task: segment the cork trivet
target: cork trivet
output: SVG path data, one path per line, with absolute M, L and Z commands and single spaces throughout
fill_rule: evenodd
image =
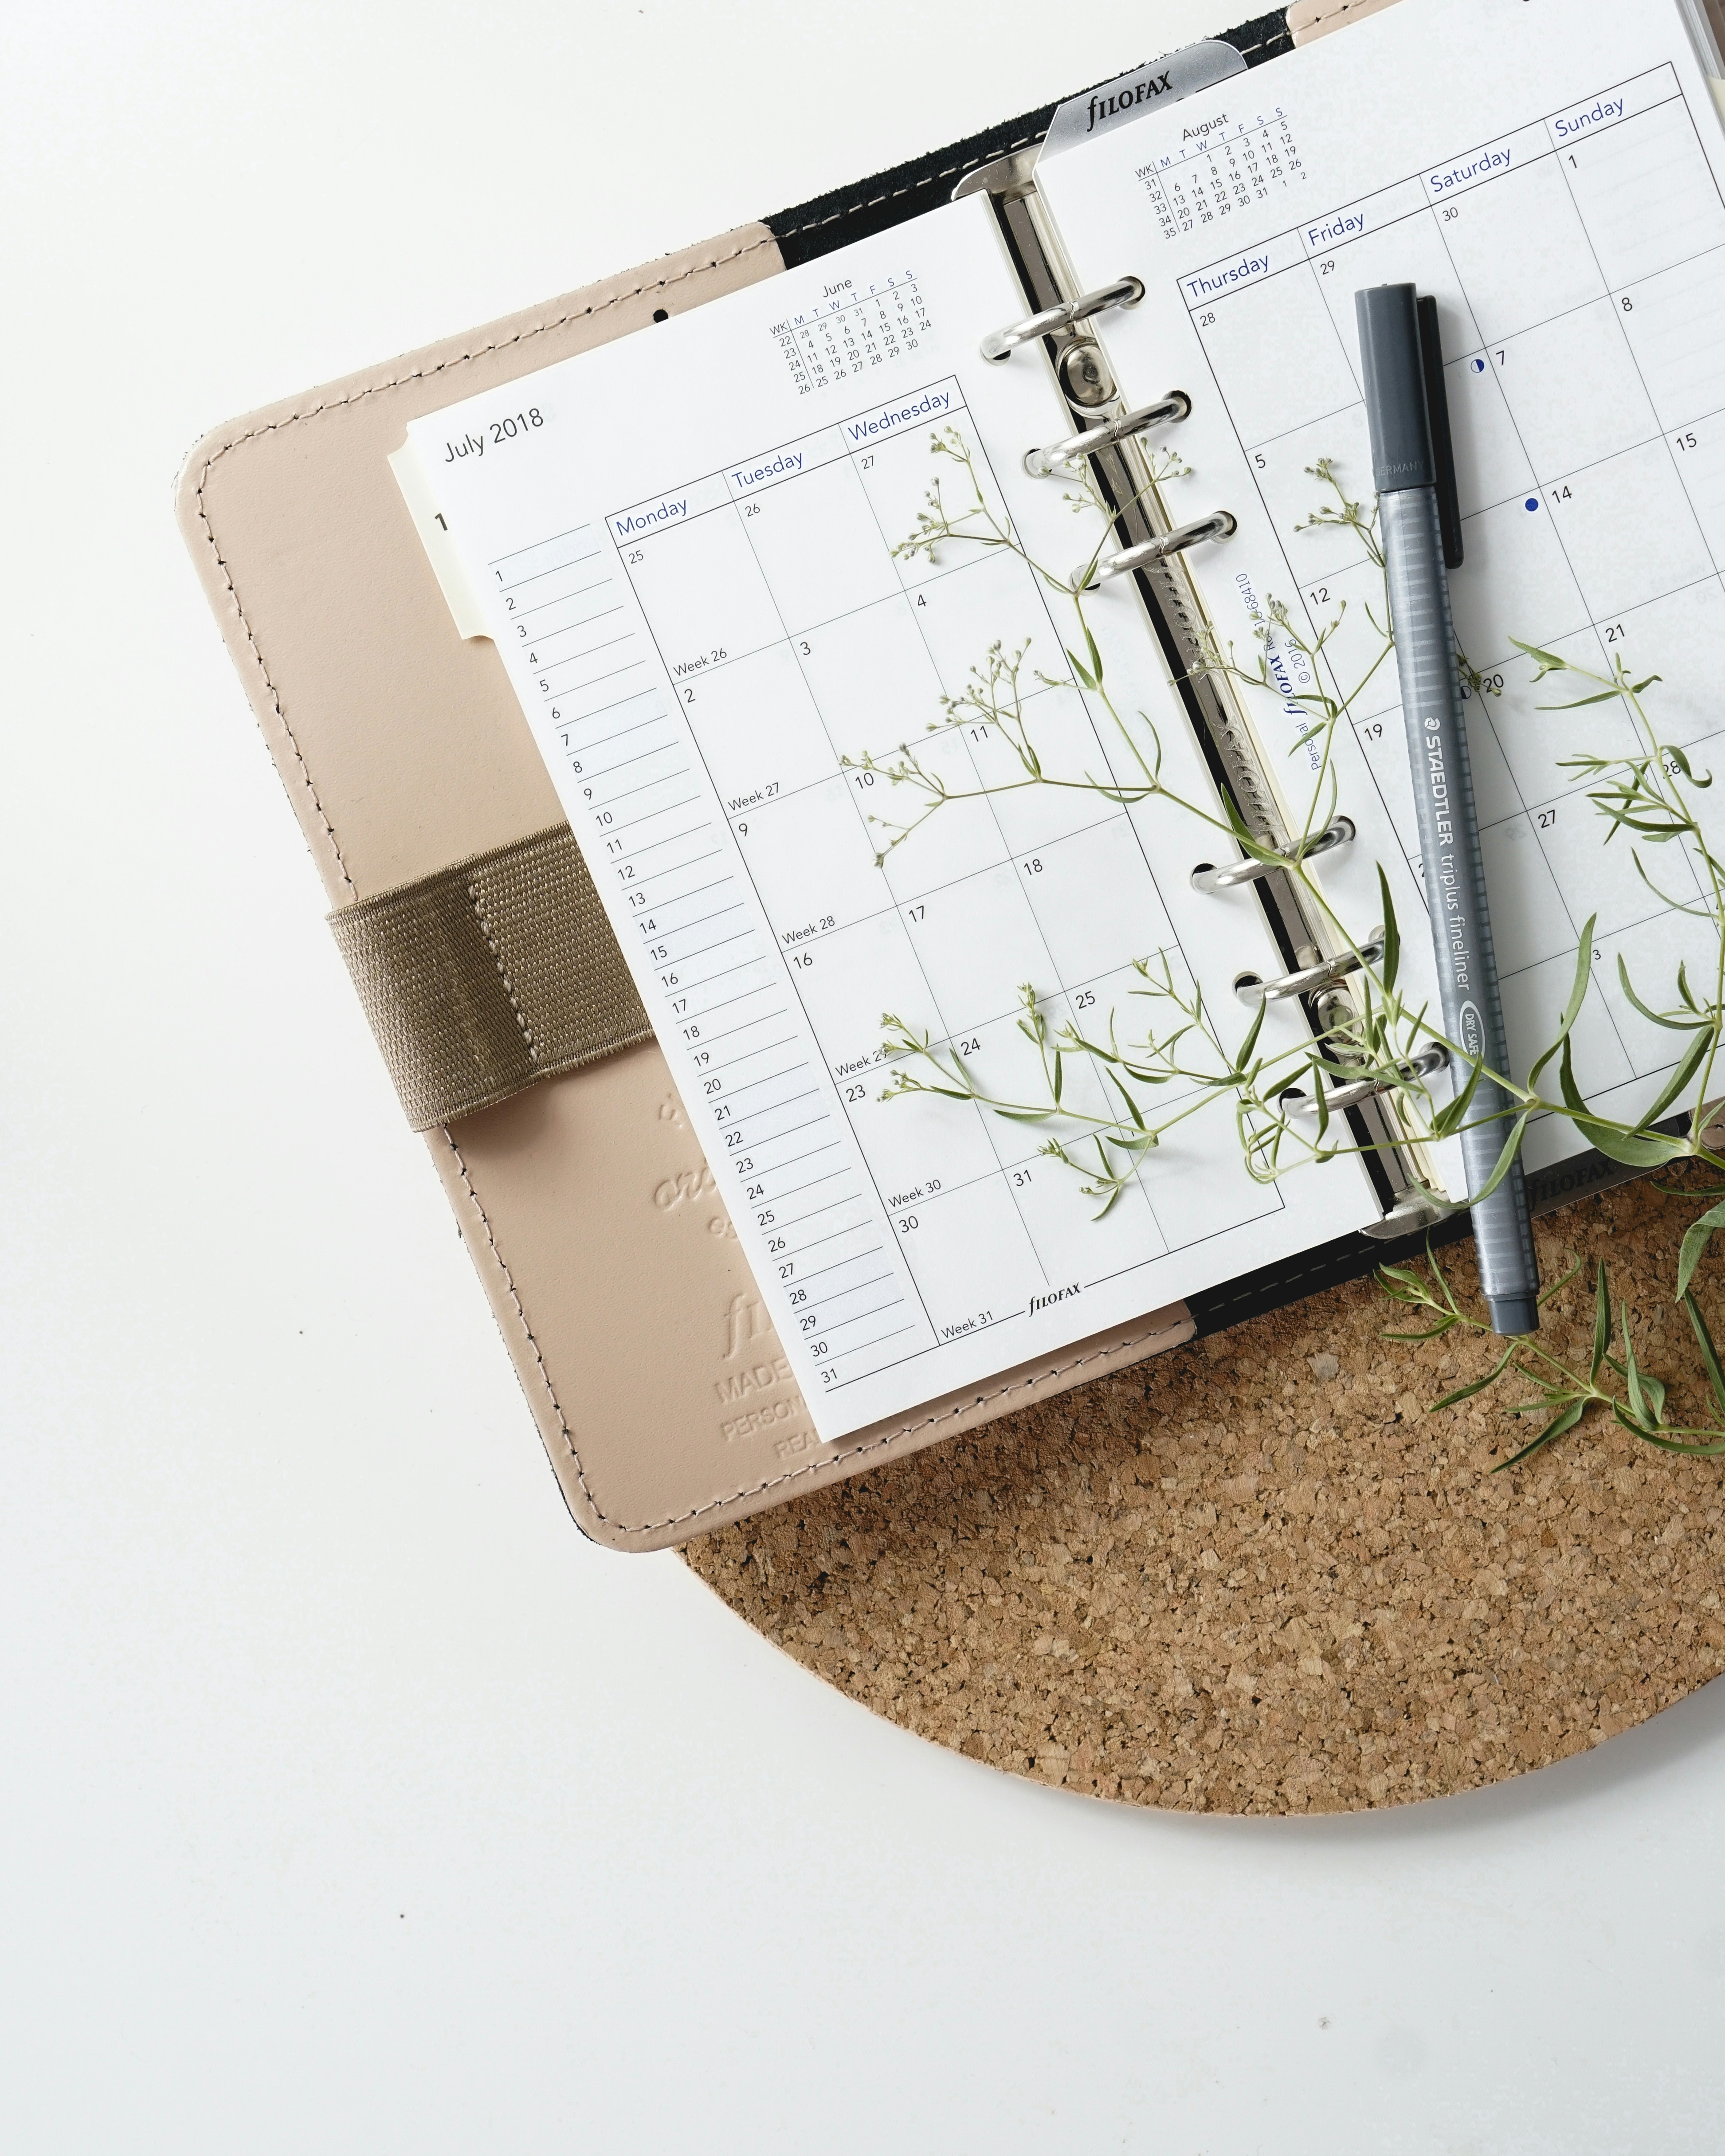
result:
M 1378 1334 L 1403 1315 L 1363 1281 L 1163 1356 L 915 1456 L 690 1544 L 685 1560 L 749 1624 L 848 1695 L 913 1732 L 1017 1774 L 1130 1803 L 1236 1814 L 1333 1811 L 1394 1804 L 1489 1784 L 1584 1750 L 1678 1700 L 1725 1667 L 1719 1580 L 1725 1464 L 1668 1459 L 1597 1415 L 1518 1470 L 1489 1474 L 1539 1426 L 1510 1418 L 1508 1391 L 1432 1416 L 1421 1405 L 1490 1366 L 1485 1342 L 1388 1346 Z M 1643 1361 L 1667 1378 L 1695 1368 L 1687 1320 L 1669 1301 L 1676 1242 L 1696 1210 L 1638 1183 L 1555 1214 L 1538 1231 L 1545 1277 L 1601 1251 L 1638 1311 Z M 1582 1285 L 1548 1313 L 1548 1330 L 1584 1355 L 1592 1298 Z M 1471 1244 L 1445 1255 L 1458 1291 L 1475 1290 Z M 1686 1419 L 1706 1419 L 1702 1399 L 1673 1388 Z M 1725 1295 L 1702 1292 L 1717 1337 Z

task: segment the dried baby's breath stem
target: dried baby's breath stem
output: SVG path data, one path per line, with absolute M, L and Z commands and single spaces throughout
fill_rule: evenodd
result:
M 1072 615 L 1064 674 L 1031 666 L 1029 646 L 992 645 L 925 732 L 933 737 L 963 730 L 1005 749 L 1013 775 L 997 783 L 954 784 L 919 746 L 845 760 L 903 795 L 906 814 L 873 818 L 882 863 L 953 803 L 1039 788 L 1086 792 L 1126 809 L 1153 802 L 1289 875 L 1335 956 L 1352 958 L 1348 991 L 1309 1040 L 1266 1044 L 1264 1006 L 1233 1024 L 1210 1010 L 1175 954 L 1160 951 L 1137 961 L 1130 1008 L 1111 1009 L 1089 1027 L 1053 1019 L 1033 983 L 1023 987 L 1019 1030 L 1035 1045 L 1040 1084 L 1028 1098 L 996 1097 L 958 1048 L 886 1019 L 891 1095 L 937 1094 L 1048 1131 L 1041 1152 L 1070 1169 L 1105 1215 L 1172 1132 L 1224 1097 L 1231 1102 L 1241 1161 L 1255 1180 L 1271 1182 L 1296 1166 L 1383 1148 L 1328 1107 L 1332 1090 L 1367 1081 L 1391 1097 L 1405 1141 L 1429 1147 L 1475 1126 L 1471 1106 L 1482 1082 L 1496 1081 L 1510 1101 L 1497 1170 L 1476 1203 L 1511 1168 L 1535 1117 L 1559 1116 L 1608 1157 L 1640 1169 L 1693 1161 L 1706 1172 L 1707 1207 L 1686 1236 L 1676 1281 L 1712 1377 L 1717 1366 L 1689 1289 L 1711 1235 L 1725 1224 L 1725 1155 L 1707 1142 L 1705 1127 L 1725 1032 L 1725 870 L 1710 847 L 1695 801 L 1712 783 L 1658 733 L 1642 699 L 1658 677 L 1633 680 L 1620 660 L 1603 675 L 1525 644 L 1536 681 L 1566 675 L 1584 692 L 1551 710 L 1616 704 L 1629 716 L 1635 747 L 1617 757 L 1579 752 L 1563 763 L 1585 780 L 1607 844 L 1628 844 L 1639 873 L 1660 901 L 1712 926 L 1715 953 L 1699 986 L 1680 963 L 1666 1002 L 1648 1001 L 1618 959 L 1622 992 L 1644 1019 L 1683 1038 L 1674 1072 L 1642 1115 L 1623 1121 L 1588 1104 L 1573 1069 L 1573 1030 L 1593 987 L 1594 918 L 1583 928 L 1570 993 L 1554 1035 L 1522 1081 L 1468 1054 L 1400 984 L 1400 936 L 1389 880 L 1379 865 L 1382 945 L 1363 943 L 1332 908 L 1307 850 L 1336 814 L 1335 738 L 1394 651 L 1386 593 L 1363 609 L 1371 634 L 1346 682 L 1337 674 L 1346 603 L 1312 629 L 1271 596 L 1250 660 L 1209 639 L 1195 666 L 1250 701 L 1268 698 L 1297 721 L 1291 752 L 1310 759 L 1310 780 L 1287 856 L 1264 846 L 1224 802 L 1223 813 L 1168 784 L 1155 721 L 1117 703 L 1086 602 L 1110 536 L 1110 513 L 1084 475 L 1065 498 L 1093 527 L 1092 551 L 1075 572 L 1063 575 L 1030 557 L 1005 508 L 990 499 L 968 444 L 950 429 L 932 440 L 937 473 L 915 530 L 896 551 L 903 559 L 975 547 L 1015 553 Z M 1058 692 L 1081 694 L 1116 753 L 1105 771 L 1053 768 L 1035 741 L 1034 700 Z M 1347 531 L 1382 578 L 1384 562 L 1375 511 L 1350 499 L 1330 463 L 1311 467 L 1321 500 L 1301 530 Z M 1721 1433 L 1666 1430 L 1644 1373 L 1619 1417 L 1651 1441 L 1708 1453 Z M 1421 1072 L 1420 1052 L 1435 1041 L 1448 1053 L 1452 1078 L 1435 1091 Z M 1603 1401 L 1595 1368 L 1586 1394 L 1564 1394 L 1557 1419 Z M 1147 494 L 1189 474 L 1176 458 L 1154 463 Z M 1494 694 L 1497 685 L 1460 659 L 1469 694 Z M 1443 1329 L 1476 1322 L 1445 1303 Z M 1641 851 L 1666 848 L 1656 875 Z M 1072 1075 L 1080 1068 L 1091 1081 L 1080 1101 Z M 1655 1127 L 1682 1109 L 1677 1128 Z

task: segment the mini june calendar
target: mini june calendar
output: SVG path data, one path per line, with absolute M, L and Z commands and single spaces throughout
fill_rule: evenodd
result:
M 877 368 L 917 352 L 931 326 L 915 274 L 902 272 L 865 282 L 838 272 L 822 282 L 819 298 L 772 326 L 772 330 L 800 395 L 808 395 L 845 378 L 860 380 Z
M 1240 517 L 1240 535 L 1204 565 L 1204 593 L 1222 634 L 1249 653 L 1275 599 L 1293 607 L 1312 633 L 1340 619 L 1329 652 L 1332 685 L 1352 691 L 1379 642 L 1383 582 L 1351 532 L 1309 526 L 1327 493 L 1312 468 L 1327 459 L 1348 495 L 1371 502 L 1370 464 L 1354 326 L 1354 292 L 1368 285 L 1410 281 L 1438 300 L 1463 515 L 1466 563 L 1450 578 L 1459 643 L 1481 687 L 1470 701 L 1470 747 L 1512 1061 L 1523 1070 L 1555 1029 L 1589 916 L 1601 980 L 1615 984 L 1618 959 L 1662 1002 L 1680 957 L 1707 948 L 1704 927 L 1675 909 L 1693 889 L 1656 892 L 1623 842 L 1610 846 L 1568 755 L 1627 747 L 1628 722 L 1614 706 L 1574 713 L 1541 708 L 1583 690 L 1535 686 L 1517 639 L 1608 674 L 1614 659 L 1661 679 L 1648 702 L 1664 737 L 1725 777 L 1725 727 L 1713 671 L 1725 629 L 1725 203 L 1717 178 L 1719 120 L 1673 9 L 1471 1 L 1466 49 L 1496 52 L 1501 64 L 1471 71 L 1465 97 L 1430 93 L 1430 33 L 1417 0 L 1406 1 L 1309 55 L 1306 90 L 1281 69 L 1280 120 L 1301 162 L 1285 189 L 1204 172 L 1210 213 L 1168 233 L 1165 174 L 1190 163 L 1178 146 L 1235 87 L 1128 128 L 1050 170 L 1045 186 L 1064 227 L 1090 242 L 1082 275 L 1126 258 L 1144 265 L 1147 301 L 1109 324 L 1109 344 L 1129 377 L 1181 381 L 1195 403 L 1181 444 L 1204 490 Z M 1338 793 L 1368 841 L 1325 874 L 1359 908 L 1378 910 L 1364 872 L 1385 861 L 1414 963 L 1425 963 L 1424 896 L 1395 670 L 1384 665 L 1357 696 L 1335 758 Z M 1674 1038 L 1616 996 L 1589 998 L 1575 1033 L 1576 1068 L 1587 1097 L 1614 1115 L 1645 1106 L 1672 1065 Z M 1298 793 L 1303 708 L 1265 697 L 1252 715 L 1286 791 Z M 1532 1163 L 1574 1147 L 1567 1126 L 1530 1133 Z

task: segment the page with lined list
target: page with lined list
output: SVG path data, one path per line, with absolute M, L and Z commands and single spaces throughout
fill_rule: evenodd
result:
M 1024 309 L 986 205 L 968 201 L 414 424 L 409 434 L 547 763 L 822 1438 L 859 1430 L 1355 1226 L 1378 1209 L 1357 1163 L 1309 1170 L 1286 1190 L 1245 1173 L 1228 1103 L 1183 1125 L 1149 1156 L 1106 1218 L 1042 1147 L 1051 1135 L 1076 1144 L 1107 1106 L 1093 1073 L 1074 1065 L 1057 1117 L 1028 1124 L 944 1098 L 883 1096 L 895 1063 L 883 1038 L 887 1013 L 965 1061 L 998 1099 L 1035 1091 L 1036 1051 L 1020 1026 L 1026 983 L 1050 1024 L 1137 1025 L 1135 959 L 1154 959 L 1247 1025 L 1232 979 L 1281 966 L 1250 893 L 1200 898 L 1189 878 L 1214 840 L 1161 800 L 1124 807 L 1085 788 L 1032 786 L 988 723 L 953 724 L 949 706 L 993 648 L 1024 653 L 1025 706 L 1049 769 L 1117 778 L 1122 749 L 1067 662 L 1070 615 L 1014 550 L 945 542 L 933 557 L 901 552 L 937 479 L 956 485 L 935 438 L 965 450 L 984 495 L 1033 553 L 1065 570 L 1095 542 L 1059 484 L 1028 476 L 1023 454 L 1069 425 L 1039 349 L 995 367 L 978 357 L 980 337 Z M 1214 804 L 1198 747 L 1129 591 L 1098 610 L 1117 696 L 1158 722 L 1170 784 Z M 877 767 L 907 740 L 953 798 L 901 845 L 886 844 L 911 805 Z M 1296 1037 L 1297 1014 L 1274 1014 L 1266 1039 Z
M 1615 658 L 1658 681 L 1646 699 L 1661 738 L 1725 778 L 1725 720 L 1717 688 L 1725 635 L 1725 167 L 1717 110 L 1677 0 L 1405 0 L 1384 13 L 1049 167 L 1041 181 L 1083 275 L 1142 275 L 1147 299 L 1104 331 L 1124 380 L 1146 393 L 1178 378 L 1194 398 L 1188 454 L 1208 495 L 1240 517 L 1240 535 L 1202 564 L 1204 596 L 1222 638 L 1248 651 L 1276 598 L 1312 634 L 1341 616 L 1326 657 L 1337 690 L 1353 689 L 1378 647 L 1382 578 L 1352 531 L 1308 525 L 1323 495 L 1311 468 L 1327 459 L 1348 495 L 1371 504 L 1371 469 L 1354 321 L 1354 292 L 1367 285 L 1412 281 L 1439 303 L 1466 558 L 1450 580 L 1459 644 L 1484 682 L 1468 703 L 1470 748 L 1512 1063 L 1523 1072 L 1554 1033 L 1590 916 L 1598 985 L 1574 1029 L 1576 1074 L 1588 1099 L 1614 1117 L 1643 1111 L 1686 1040 L 1640 1015 L 1617 986 L 1620 957 L 1646 1001 L 1667 1004 L 1680 958 L 1713 973 L 1707 924 L 1680 911 L 1699 894 L 1673 849 L 1658 852 L 1667 905 L 1585 797 L 1591 781 L 1563 759 L 1632 750 L 1632 725 L 1619 707 L 1545 709 L 1589 690 L 1561 675 L 1537 685 L 1517 639 L 1607 675 Z M 1323 863 L 1321 879 L 1350 919 L 1377 918 L 1376 862 L 1386 865 L 1402 922 L 1405 963 L 1430 978 L 1410 775 L 1394 665 L 1383 665 L 1356 700 L 1334 745 L 1343 802 L 1363 842 Z M 1291 697 L 1261 696 L 1252 716 L 1285 787 L 1299 785 L 1307 718 Z M 1527 1159 L 1540 1166 L 1579 1149 L 1572 1126 L 1553 1118 L 1529 1131 Z M 1292 691 L 1299 657 L 1273 635 Z M 1725 791 L 1699 798 L 1717 821 Z

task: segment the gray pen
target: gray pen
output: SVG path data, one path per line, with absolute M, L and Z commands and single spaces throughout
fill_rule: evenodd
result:
M 1475 807 L 1445 568 L 1460 562 L 1460 518 L 1440 506 L 1449 444 L 1434 302 L 1419 301 L 1413 285 L 1391 285 L 1357 291 L 1356 311 L 1389 604 L 1445 1030 L 1451 1040 L 1489 1068 L 1507 1071 L 1507 1053 Z M 1496 1332 L 1512 1337 L 1538 1330 L 1538 1275 L 1522 1169 L 1518 1159 L 1493 1192 L 1472 1209 L 1481 1282 Z M 1488 1183 L 1508 1133 L 1513 1106 L 1502 1087 L 1481 1078 L 1460 1141 L 1469 1193 Z M 1463 1065 L 1454 1070 L 1458 1086 L 1469 1075 Z

